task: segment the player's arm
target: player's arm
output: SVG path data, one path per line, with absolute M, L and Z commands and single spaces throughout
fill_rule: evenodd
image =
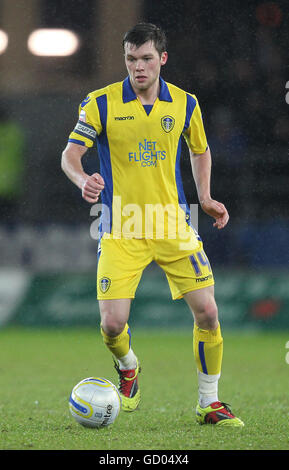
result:
M 207 149 L 203 154 L 195 154 L 190 149 L 190 157 L 193 175 L 196 186 L 200 204 L 205 213 L 206 213 L 215 219 L 214 226 L 220 229 L 224 228 L 228 223 L 229 217 L 226 207 L 221 203 L 211 198 L 210 186 L 211 180 L 211 154 L 208 146 Z
M 70 142 L 69 142 L 63 152 L 61 162 L 61 168 L 67 176 L 82 192 L 82 196 L 88 203 L 94 203 L 98 200 L 100 193 L 104 187 L 104 181 L 100 174 L 96 173 L 89 175 L 85 173 L 82 163 L 82 158 L 87 151 L 87 147 Z

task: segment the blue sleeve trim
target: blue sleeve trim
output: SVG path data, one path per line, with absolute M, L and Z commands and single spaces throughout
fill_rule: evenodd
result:
M 187 93 L 186 94 L 187 100 L 186 111 L 186 115 L 184 127 L 183 132 L 189 127 L 190 121 L 194 110 L 196 105 L 196 101 L 192 96 Z
M 98 97 L 97 96 L 96 100 L 99 111 L 102 128 L 102 132 L 106 132 L 107 114 L 107 95 L 102 95 Z
M 75 143 L 80 145 L 85 146 L 85 143 L 82 141 L 75 139 L 70 138 L 69 140 L 68 138 L 68 142 L 70 142 Z

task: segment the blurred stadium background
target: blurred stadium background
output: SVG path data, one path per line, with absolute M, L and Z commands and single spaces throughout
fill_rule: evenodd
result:
M 162 73 L 165 79 L 198 96 L 213 157 L 212 195 L 227 205 L 231 218 L 225 231 L 217 232 L 212 226 L 212 221 L 199 211 L 199 231 L 216 276 L 216 294 L 223 326 L 230 328 L 289 329 L 289 276 L 288 272 L 289 222 L 288 146 L 289 136 L 289 106 L 286 102 L 286 84 L 289 79 L 288 61 L 289 39 L 289 9 L 287 0 L 265 1 L 161 0 L 0 0 L 0 307 L 0 325 L 50 326 L 95 325 L 98 319 L 98 308 L 95 299 L 96 240 L 90 234 L 91 223 L 90 206 L 83 201 L 79 192 L 67 179 L 60 169 L 60 157 L 77 117 L 78 104 L 88 92 L 126 77 L 121 45 L 123 33 L 138 21 L 151 21 L 163 26 L 169 37 L 169 60 Z M 183 301 L 171 301 L 165 275 L 153 264 L 145 272 L 132 310 L 131 324 L 148 326 L 181 327 L 191 324 L 190 315 Z M 184 144 L 182 168 L 188 203 L 197 203 L 188 155 Z M 85 158 L 86 171 L 98 171 L 97 150 L 91 150 Z M 54 35 L 59 29 L 72 34 L 70 44 L 69 38 L 57 40 L 57 50 L 53 52 Z M 41 37 L 32 34 L 41 29 L 49 29 L 52 36 L 41 42 Z M 71 50 L 62 50 L 63 45 L 71 45 Z

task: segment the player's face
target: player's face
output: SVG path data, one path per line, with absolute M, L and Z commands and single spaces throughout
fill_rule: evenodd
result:
M 161 57 L 155 47 L 153 41 L 149 41 L 138 47 L 130 43 L 125 43 L 125 63 L 127 68 L 131 83 L 134 89 L 138 91 L 148 90 L 159 78 L 161 66 L 165 64 L 167 60 L 167 52 L 163 52 Z

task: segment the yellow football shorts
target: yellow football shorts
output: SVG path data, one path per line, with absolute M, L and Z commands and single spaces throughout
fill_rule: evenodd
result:
M 187 242 L 180 238 L 172 239 L 129 239 L 125 238 L 115 239 L 104 235 L 99 243 L 98 252 L 97 279 L 97 300 L 111 299 L 134 298 L 143 270 L 154 260 L 165 272 L 173 299 L 180 299 L 186 293 L 194 290 L 213 285 L 214 279 L 210 264 L 204 251 L 202 243 L 193 232 Z

